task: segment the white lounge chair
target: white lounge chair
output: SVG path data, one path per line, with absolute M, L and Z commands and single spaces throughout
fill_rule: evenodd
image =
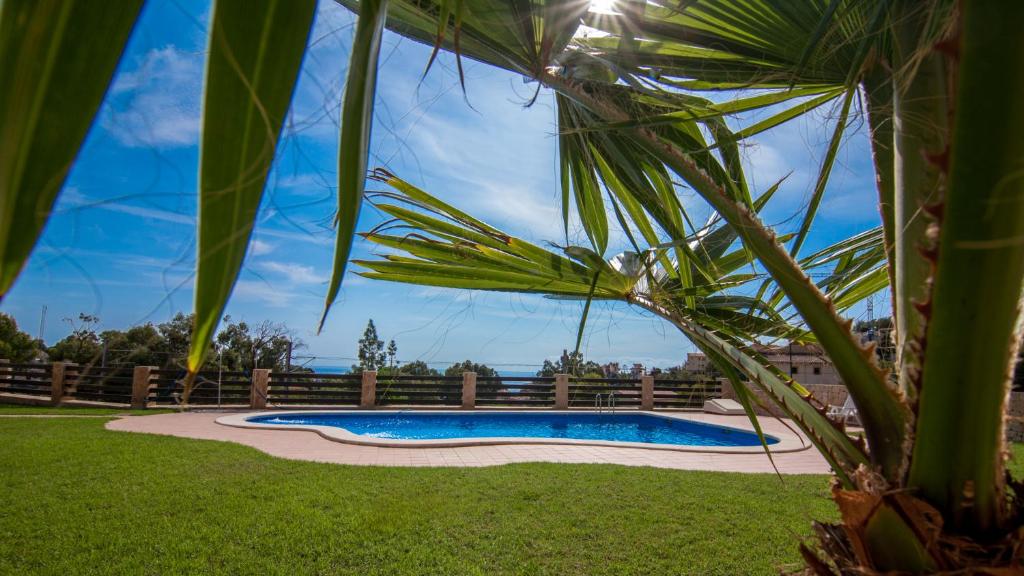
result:
M 705 401 L 702 411 L 709 413 L 731 415 L 742 415 L 746 413 L 741 404 L 733 400 L 727 399 L 713 399 Z
M 842 406 L 830 405 L 828 409 L 827 415 L 832 418 L 836 419 L 845 424 L 846 424 L 851 417 L 855 418 L 858 416 L 858 412 L 853 400 L 852 395 L 848 394 Z

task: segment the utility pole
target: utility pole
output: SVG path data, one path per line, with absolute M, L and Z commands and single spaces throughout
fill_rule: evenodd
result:
M 789 342 L 789 375 L 791 379 L 794 373 L 793 356 L 793 343 L 792 338 Z
M 43 341 L 44 334 L 45 322 L 47 311 L 47 306 L 43 305 L 41 309 L 41 315 L 38 334 L 38 339 Z
M 291 365 L 293 346 L 291 339 L 287 339 L 287 344 L 285 360 L 285 372 L 291 372 Z
M 866 307 L 868 341 L 875 341 L 875 327 L 873 324 L 874 317 L 873 296 L 874 295 L 868 296 Z

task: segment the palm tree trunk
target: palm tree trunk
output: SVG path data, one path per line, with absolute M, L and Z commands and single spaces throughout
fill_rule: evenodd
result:
M 870 131 L 869 135 L 873 156 L 879 202 L 879 208 L 884 234 L 884 244 L 887 259 L 890 263 L 888 270 L 892 312 L 894 317 L 899 314 L 899 304 L 895 294 L 896 285 L 894 260 L 895 252 L 895 193 L 893 107 L 893 90 L 891 77 L 882 67 L 890 63 L 877 63 L 873 71 L 868 73 L 863 83 L 863 91 Z
M 908 486 L 941 511 L 950 530 L 987 541 L 1003 539 L 1011 528 L 1019 528 L 1020 518 L 1013 518 L 1005 492 L 1004 443 L 1005 404 L 1017 348 L 1017 322 L 1024 271 L 1024 107 L 1021 97 L 1024 92 L 1024 3 L 965 0 L 961 2 L 960 44 L 946 51 L 944 57 L 959 63 L 956 81 L 956 111 L 948 160 L 948 171 L 928 320 L 916 435 Z
M 938 160 L 947 149 L 951 106 L 946 58 L 929 44 L 934 41 L 928 31 L 930 13 L 924 2 L 901 2 L 895 11 L 893 71 L 891 75 L 894 154 L 892 166 L 894 190 L 893 209 L 894 213 L 893 300 L 900 388 L 913 397 L 919 384 L 916 380 L 923 361 L 919 344 L 927 320 L 916 306 L 929 301 L 928 284 L 931 273 L 931 262 L 923 254 L 934 242 L 928 238 L 929 225 L 935 221 L 925 210 L 940 203 L 943 170 Z M 887 166 L 877 164 L 876 169 L 882 172 Z

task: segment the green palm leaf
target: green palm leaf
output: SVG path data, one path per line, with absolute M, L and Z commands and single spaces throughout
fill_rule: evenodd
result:
M 312 24 L 316 3 L 312 0 L 293 2 L 282 0 L 216 0 L 212 19 L 203 111 L 199 185 L 199 221 L 195 303 L 195 322 L 188 362 L 189 372 L 199 371 L 244 260 L 268 174 L 274 158 L 278 137 L 287 113 Z
M 339 292 L 351 250 L 364 193 L 375 97 L 379 53 L 387 12 L 388 0 L 366 0 L 360 3 L 362 11 L 359 17 L 353 43 L 342 106 L 339 148 L 337 229 L 333 270 L 318 330 L 322 330 L 327 315 Z
M 4 0 L 0 5 L 0 119 L 0 300 L 9 291 L 36 243 L 106 92 L 142 5 L 142 0 L 99 2 L 83 0 Z

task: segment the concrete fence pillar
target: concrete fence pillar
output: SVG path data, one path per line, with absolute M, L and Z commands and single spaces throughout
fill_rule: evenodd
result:
M 569 405 L 569 392 L 568 388 L 569 384 L 569 374 L 555 374 L 555 409 L 568 409 Z
M 727 399 L 737 400 L 738 398 L 731 382 L 728 378 L 720 378 L 716 380 L 719 385 L 719 393 L 716 397 Z
M 252 373 L 250 400 L 250 407 L 253 409 L 266 409 L 270 382 L 270 369 L 254 369 Z
M 654 410 L 654 376 L 649 375 L 641 376 L 641 410 Z
M 131 398 L 131 408 L 136 409 L 142 409 L 147 407 L 152 373 L 156 368 L 151 366 L 135 366 L 133 370 L 133 376 Z
M 62 362 L 55 362 L 52 364 L 51 385 L 51 402 L 55 405 L 59 405 L 63 398 L 65 390 L 65 379 L 68 363 Z
M 462 408 L 467 409 L 471 409 L 475 408 L 477 375 L 475 372 L 463 372 L 462 404 Z
M 360 408 L 374 408 L 376 405 L 376 380 L 377 372 L 372 370 L 362 372 L 362 382 Z

